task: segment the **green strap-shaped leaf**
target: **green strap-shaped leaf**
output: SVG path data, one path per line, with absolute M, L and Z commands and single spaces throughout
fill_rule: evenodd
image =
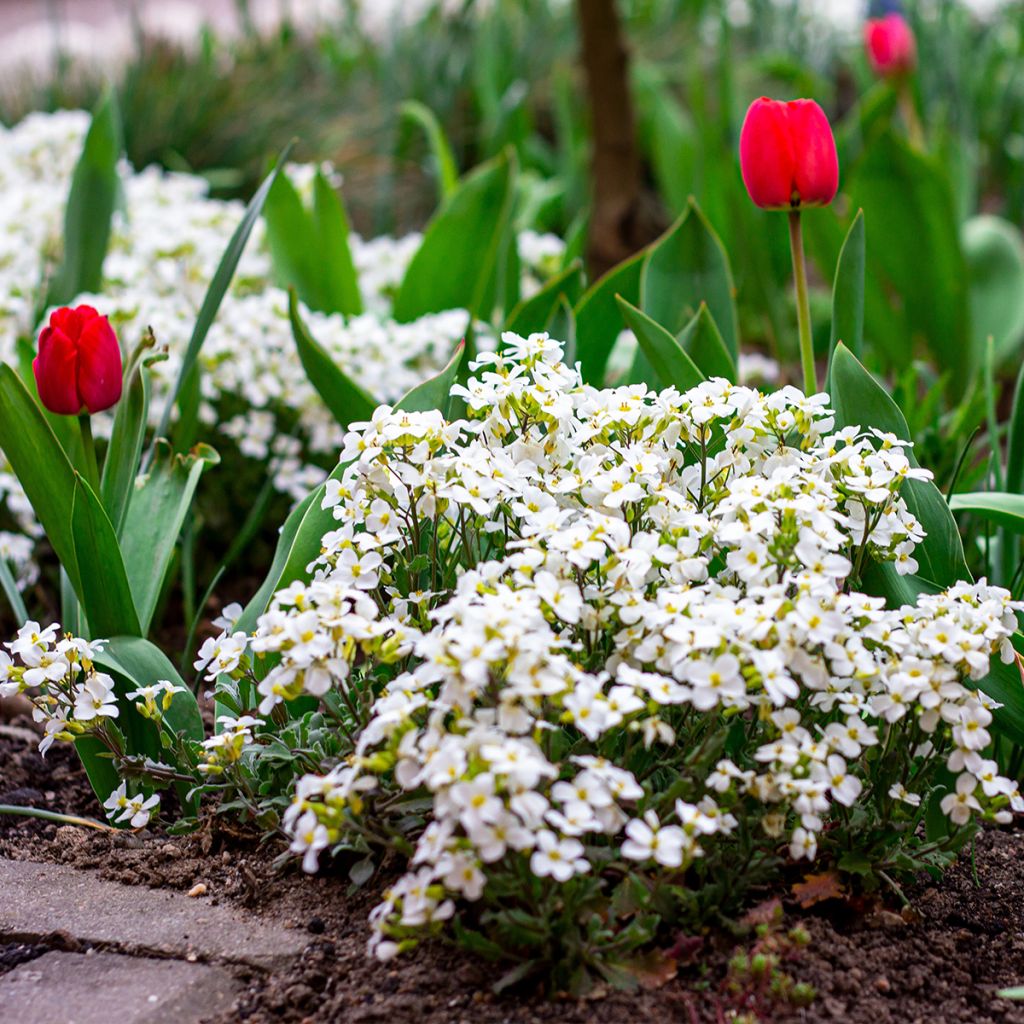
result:
M 79 595 L 91 637 L 105 637 L 116 635 L 142 636 L 142 632 L 125 565 L 113 526 L 99 499 L 85 480 L 76 474 L 71 517 L 75 556 L 80 579 Z
M 439 192 L 439 199 L 443 201 L 453 194 L 458 186 L 458 171 L 455 159 L 443 129 L 434 112 L 424 104 L 415 100 L 410 100 L 403 103 L 400 108 L 401 117 L 419 126 L 425 134 L 435 166 Z
M 673 335 L 663 327 L 656 323 L 647 315 L 620 297 L 618 303 L 624 319 L 637 338 L 639 347 L 654 375 L 654 379 L 643 380 L 651 387 L 658 389 L 675 386 L 681 393 L 704 382 L 704 376 Z
M 635 306 L 640 300 L 640 281 L 645 253 L 641 251 L 610 270 L 587 290 L 574 308 L 577 333 L 577 357 L 580 363 L 584 382 L 597 387 L 603 386 L 609 358 L 624 324 L 617 300 L 619 296 Z
M 926 532 L 925 540 L 914 550 L 922 576 L 943 587 L 971 577 L 965 561 L 962 544 L 953 516 L 945 499 L 932 481 L 909 480 L 903 484 L 901 495 Z M 891 397 L 841 342 L 834 353 L 830 373 L 830 391 L 837 427 L 856 426 L 889 432 L 904 440 L 909 440 L 909 430 L 905 417 Z M 907 456 L 914 467 L 918 465 L 911 448 Z
M 955 512 L 970 513 L 1009 529 L 1016 533 L 1024 533 L 1024 495 L 1018 493 L 994 492 L 957 493 L 950 500 L 950 508 Z
M 864 314 L 865 250 L 865 232 L 863 210 L 857 212 L 839 255 L 833 288 L 830 357 L 841 340 L 853 354 L 860 358 L 863 347 Z
M 350 230 L 348 218 L 340 196 L 319 170 L 314 178 L 312 220 L 315 242 L 322 278 L 324 312 L 354 316 L 363 312 L 363 303 L 349 242 Z
M 193 693 L 184 683 L 174 666 L 162 651 L 148 640 L 135 636 L 114 636 L 109 639 L 96 659 L 98 665 L 113 674 L 121 675 L 135 686 L 148 686 L 162 680 L 184 687 L 184 691 L 173 694 L 170 706 L 164 713 L 165 722 L 175 731 L 196 741 L 203 740 L 205 733 L 202 717 Z
M 217 454 L 210 446 L 200 445 L 185 455 L 174 453 L 168 443 L 161 441 L 157 444 L 155 456 L 146 474 L 137 480 L 131 496 L 121 535 L 121 549 L 143 636 L 149 631 L 181 530 L 203 470 L 219 461 Z M 117 633 L 128 633 L 125 628 Z
M 292 331 L 300 359 L 309 380 L 341 426 L 346 427 L 352 422 L 370 419 L 378 403 L 338 367 L 324 349 L 312 336 L 302 318 L 299 310 L 297 297 L 293 288 L 289 294 L 289 314 Z
M 229 287 L 253 228 L 260 217 L 266 199 L 290 153 L 292 145 L 288 144 L 282 152 L 273 168 L 250 201 L 240 222 L 230 240 L 207 291 L 181 364 L 175 384 L 169 396 L 156 433 L 156 437 L 166 437 L 174 406 L 185 382 L 193 370 L 206 337 Z
M 578 301 L 582 290 L 582 263 L 576 260 L 553 277 L 534 295 L 521 301 L 510 313 L 505 323 L 504 329 L 525 337 L 532 333 L 545 330 L 553 314 L 564 296 L 572 306 Z
M 726 346 L 707 304 L 702 302 L 696 315 L 691 322 L 684 327 L 677 337 L 679 344 L 706 378 L 720 377 L 735 383 L 737 379 L 737 371 L 736 364 Z
M 509 233 L 514 193 L 514 155 L 508 152 L 474 170 L 446 200 L 427 228 L 422 244 L 412 258 L 396 297 L 393 309 L 396 321 L 407 322 L 428 314 L 462 307 L 479 319 L 489 320 L 494 308 L 501 265 L 501 254 Z
M 122 149 L 120 119 L 114 94 L 109 89 L 100 101 L 85 139 L 82 152 L 74 171 L 64 219 L 64 250 L 61 264 L 51 283 L 46 300 L 47 306 L 66 305 L 83 292 L 100 293 L 103 283 L 103 266 L 109 242 L 112 218 L 120 185 L 116 166 Z
M 706 302 L 719 329 L 727 349 L 734 361 L 738 358 L 738 329 L 734 298 L 734 286 L 727 256 L 720 240 L 692 198 L 685 212 L 667 232 L 650 246 L 643 265 L 639 306 L 649 317 L 676 336 L 696 315 L 701 302 Z
M 140 361 L 129 369 L 127 385 L 117 408 L 110 442 L 104 461 L 101 485 L 101 498 L 117 534 L 120 535 L 139 464 L 147 422 L 149 402 L 149 386 L 148 371 Z
M 71 506 L 76 483 L 75 472 L 64 450 L 48 424 L 40 407 L 29 393 L 21 379 L 9 364 L 1 363 L 0 368 L 0 446 L 7 458 L 48 538 L 76 592 L 80 591 L 77 565 L 71 523 Z
M 294 288 L 303 302 L 311 308 L 323 311 L 319 254 L 316 249 L 312 221 L 298 192 L 286 174 L 281 172 L 277 177 L 267 195 L 263 210 L 267 242 L 271 257 L 276 282 L 283 288 Z
M 411 412 L 426 412 L 440 409 L 447 417 L 451 388 L 456 383 L 465 352 L 465 342 L 461 341 L 457 346 L 451 359 L 439 373 L 415 386 L 396 404 L 396 410 Z

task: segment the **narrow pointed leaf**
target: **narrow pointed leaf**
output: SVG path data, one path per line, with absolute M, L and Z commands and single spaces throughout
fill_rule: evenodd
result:
M 455 192 L 458 186 L 458 171 L 455 159 L 443 129 L 434 112 L 424 104 L 415 100 L 408 100 L 401 105 L 400 112 L 403 118 L 419 126 L 423 131 L 428 143 L 435 166 L 440 200 L 445 200 Z
M 76 474 L 71 518 L 76 562 L 80 577 L 80 598 L 91 636 L 98 639 L 120 634 L 141 636 L 142 632 L 124 562 L 114 529 L 99 499 L 85 480 Z
M 312 336 L 301 316 L 295 291 L 291 290 L 289 296 L 289 313 L 292 331 L 300 359 L 309 379 L 340 425 L 345 428 L 351 422 L 369 419 L 378 404 L 361 387 L 351 380 Z
M 149 405 L 149 386 L 148 371 L 140 363 L 132 369 L 124 394 L 117 407 L 110 441 L 104 463 L 101 484 L 101 497 L 115 530 L 119 535 L 124 521 L 143 446 Z
M 282 152 L 273 168 L 250 201 L 240 222 L 230 240 L 207 291 L 181 364 L 175 384 L 169 396 L 156 433 L 156 437 L 166 437 L 174 406 L 183 385 L 195 366 L 202 346 L 219 310 L 222 300 L 229 287 L 251 233 L 260 216 L 268 195 L 285 163 L 292 148 L 290 143 Z
M 957 493 L 950 500 L 950 507 L 954 512 L 969 513 L 1007 528 L 1016 533 L 1024 533 L 1024 495 L 1018 493 L 994 492 Z
M 952 514 L 944 497 L 932 481 L 909 480 L 903 484 L 901 495 L 926 532 L 925 540 L 916 547 L 914 556 L 919 563 L 922 576 L 943 587 L 971 578 L 964 557 L 962 543 Z M 910 433 L 905 417 L 891 397 L 841 342 L 834 353 L 830 373 L 830 391 L 837 427 L 856 426 L 866 429 L 873 427 L 908 441 Z M 912 450 L 907 452 L 911 465 L 918 466 Z
M 863 348 L 864 314 L 865 246 L 865 228 L 863 210 L 857 212 L 840 252 L 833 286 L 830 355 L 841 340 L 856 357 L 860 358 Z
M 720 240 L 695 202 L 691 200 L 685 212 L 668 231 L 649 248 L 644 262 L 639 307 L 653 320 L 675 336 L 697 315 L 701 301 L 706 303 L 717 324 L 726 347 L 734 361 L 738 358 L 738 332 L 732 276 L 727 256 Z
M 82 293 L 100 293 L 103 285 L 103 266 L 109 242 L 112 218 L 120 185 L 116 165 L 122 149 L 120 117 L 113 92 L 108 89 L 95 111 L 90 128 L 85 138 L 81 155 L 74 171 L 64 219 L 64 250 L 61 264 L 50 285 L 46 302 L 48 306 L 65 305 Z
M 679 344 L 706 378 L 720 377 L 735 383 L 737 379 L 737 370 L 735 362 L 728 350 L 706 303 L 702 302 L 696 315 L 691 322 L 684 327 L 677 337 Z
M 640 300 L 640 281 L 645 253 L 641 251 L 610 270 L 586 291 L 574 308 L 577 332 L 577 357 L 580 362 L 584 382 L 597 387 L 603 386 L 609 358 L 619 335 L 625 327 L 617 300 L 619 296 L 635 306 Z
M 354 316 L 363 312 L 362 298 L 349 242 L 350 226 L 341 198 L 319 170 L 314 180 L 314 196 L 312 218 L 317 255 L 322 276 L 323 312 L 340 313 L 346 316 Z
M 31 396 L 20 378 L 9 364 L 1 363 L 0 368 L 0 448 L 5 454 L 52 546 L 69 577 L 75 591 L 79 592 L 79 580 L 71 522 L 71 506 L 76 483 L 75 472 L 64 450 L 45 419 L 41 408 Z
M 185 455 L 175 453 L 167 443 L 160 441 L 157 446 L 155 456 L 146 474 L 137 480 L 131 496 L 121 536 L 121 548 L 143 635 L 149 630 L 186 516 L 191 506 L 199 478 L 206 467 L 219 461 L 217 454 L 210 446 L 200 445 Z
M 395 300 L 394 315 L 399 322 L 407 322 L 428 314 L 462 307 L 481 319 L 489 319 L 495 305 L 502 252 L 510 229 L 514 170 L 511 154 L 504 154 L 471 172 L 446 200 L 427 228 L 422 244 L 412 258 Z
M 640 310 L 620 297 L 619 304 L 624 319 L 636 336 L 640 349 L 654 373 L 654 380 L 644 380 L 650 387 L 660 389 L 674 385 L 681 393 L 704 382 L 704 376 L 673 335 Z
M 520 302 L 510 314 L 505 323 L 504 329 L 525 337 L 532 333 L 545 330 L 553 314 L 563 297 L 573 306 L 579 299 L 582 289 L 582 263 L 576 260 L 549 280 L 536 294 Z
M 451 359 L 439 373 L 411 389 L 396 405 L 396 410 L 411 412 L 424 412 L 440 410 L 447 415 L 451 389 L 456 382 L 465 352 L 465 342 L 461 341 L 457 346 Z

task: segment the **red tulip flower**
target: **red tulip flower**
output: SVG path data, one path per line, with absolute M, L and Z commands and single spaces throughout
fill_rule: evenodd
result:
M 817 391 L 817 384 L 805 259 L 802 236 L 801 211 L 806 207 L 822 206 L 831 203 L 838 189 L 838 157 L 834 138 L 827 116 L 816 102 L 805 98 L 783 103 L 762 96 L 753 102 L 747 112 L 740 134 L 740 161 L 743 180 L 752 201 L 761 208 L 788 211 L 791 249 L 793 262 L 800 350 L 805 393 L 811 395 Z
M 122 357 L 117 337 L 107 318 L 91 307 L 83 305 L 75 308 L 64 307 L 52 312 L 48 325 L 40 333 L 38 354 L 32 364 L 41 402 L 51 412 L 62 415 L 93 414 L 109 408 L 118 402 L 122 393 Z
M 742 177 L 750 197 L 757 206 L 768 209 L 785 210 L 830 204 L 838 189 L 838 161 L 835 141 L 826 115 L 816 101 L 805 99 L 783 102 L 761 97 L 750 106 L 741 129 L 740 142 L 740 158 Z
M 916 44 L 912 29 L 900 13 L 891 13 L 880 18 L 870 19 L 865 23 L 864 32 L 865 47 L 870 64 L 876 75 L 885 78 L 901 78 L 913 71 L 916 65 Z

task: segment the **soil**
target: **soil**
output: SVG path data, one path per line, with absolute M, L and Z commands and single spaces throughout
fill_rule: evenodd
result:
M 210 1024 L 285 1022 L 289 1024 L 536 1024 L 709 1024 L 727 1021 L 749 993 L 730 994 L 724 979 L 736 940 L 707 939 L 696 961 L 658 989 L 609 993 L 588 1001 L 546 1000 L 526 990 L 494 997 L 495 967 L 438 943 L 383 966 L 365 956 L 366 916 L 378 897 L 372 886 L 353 893 L 341 873 L 307 877 L 293 867 L 274 868 L 280 849 L 221 823 L 188 837 L 104 833 L 0 814 L 0 857 L 63 862 L 126 883 L 186 891 L 204 881 L 213 900 L 231 902 L 308 931 L 311 945 L 297 963 L 265 975 L 249 975 L 236 1008 Z M 996 997 L 996 990 L 1024 982 L 1024 831 L 987 830 L 938 884 L 923 880 L 905 891 L 911 907 L 901 910 L 898 902 L 857 908 L 832 900 L 803 911 L 782 891 L 787 927 L 803 925 L 812 941 L 788 958 L 784 968 L 794 981 L 811 984 L 818 994 L 809 1007 L 767 1006 L 752 1021 L 867 1024 L 1024 1024 L 1024 1005 Z M 102 815 L 71 749 L 55 746 L 44 761 L 24 739 L 0 729 L 0 804 L 25 804 L 95 817 Z M 43 953 L 46 947 L 0 942 L 0 974 Z M 22 718 L 13 724 L 23 729 L 31 724 Z

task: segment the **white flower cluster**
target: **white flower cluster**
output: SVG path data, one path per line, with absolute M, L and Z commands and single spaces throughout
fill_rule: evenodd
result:
M 307 456 L 337 452 L 342 435 L 308 380 L 296 352 L 288 318 L 286 293 L 272 285 L 272 269 L 261 222 L 257 226 L 201 353 L 203 423 L 234 439 L 246 456 L 270 460 L 276 488 L 298 500 L 323 479 L 323 473 Z M 131 348 L 149 326 L 168 359 L 154 365 L 153 419 L 159 419 L 168 390 L 176 376 L 206 290 L 231 235 L 242 216 L 242 204 L 209 198 L 204 178 L 148 168 L 140 172 L 122 164 L 123 207 L 116 214 L 101 294 L 77 297 L 110 317 L 125 346 Z M 32 336 L 45 281 L 59 259 L 64 209 L 73 172 L 90 119 L 82 111 L 32 115 L 11 130 L 0 128 L 0 338 L 0 358 L 16 362 L 15 339 Z M 364 240 L 352 233 L 349 240 L 366 313 L 350 318 L 302 310 L 313 334 L 348 375 L 378 400 L 393 401 L 444 366 L 469 325 L 467 312 L 454 309 L 401 324 L 391 318 L 391 301 L 423 236 Z M 520 245 L 526 291 L 556 268 L 563 244 L 554 236 L 524 232 Z M 300 188 L 311 180 L 311 168 L 289 167 Z
M 563 882 L 618 857 L 637 865 L 679 868 L 731 842 L 737 828 L 757 827 L 764 843 L 813 859 L 827 820 L 870 797 L 886 818 L 913 815 L 942 764 L 960 776 L 941 808 L 958 825 L 979 814 L 1001 821 L 1023 805 L 1015 787 L 984 756 L 993 703 L 973 687 L 997 653 L 1009 661 L 1018 605 L 1000 588 L 965 583 L 897 610 L 850 587 L 867 557 L 910 573 L 923 531 L 898 493 L 904 481 L 929 476 L 909 463 L 906 442 L 875 431 L 835 430 L 826 395 L 806 396 L 790 387 L 769 395 L 714 379 L 684 393 L 637 385 L 597 390 L 561 362 L 561 346 L 544 335 L 505 336 L 500 353 L 482 355 L 466 388 L 456 388 L 471 418 L 447 423 L 439 413 L 400 413 L 381 406 L 370 422 L 352 426 L 341 456 L 345 474 L 326 493 L 338 526 L 325 536 L 315 582 L 282 590 L 260 623 L 250 647 L 278 656 L 259 687 L 264 715 L 283 699 L 337 692 L 362 728 L 350 759 L 326 774 L 301 778 L 285 822 L 306 865 L 403 791 L 428 795 L 432 807 L 407 874 L 374 913 L 374 950 L 385 957 L 426 926 L 455 913 L 453 898 L 480 899 L 490 875 L 525 857 L 534 876 Z M 241 673 L 247 637 L 227 632 L 204 652 L 212 670 Z M 739 722 L 729 755 L 702 765 L 694 752 Z M 365 706 L 382 665 L 393 674 L 367 713 Z
M 95 668 L 93 660 L 104 644 L 103 640 L 86 641 L 67 634 L 61 635 L 59 626 L 55 624 L 42 628 L 38 622 L 29 621 L 19 629 L 16 639 L 3 645 L 11 652 L 0 651 L 0 699 L 28 692 L 32 702 L 34 720 L 43 725 L 43 737 L 38 748 L 44 754 L 57 739 L 71 741 L 110 718 L 116 718 L 119 714 L 113 679 Z

